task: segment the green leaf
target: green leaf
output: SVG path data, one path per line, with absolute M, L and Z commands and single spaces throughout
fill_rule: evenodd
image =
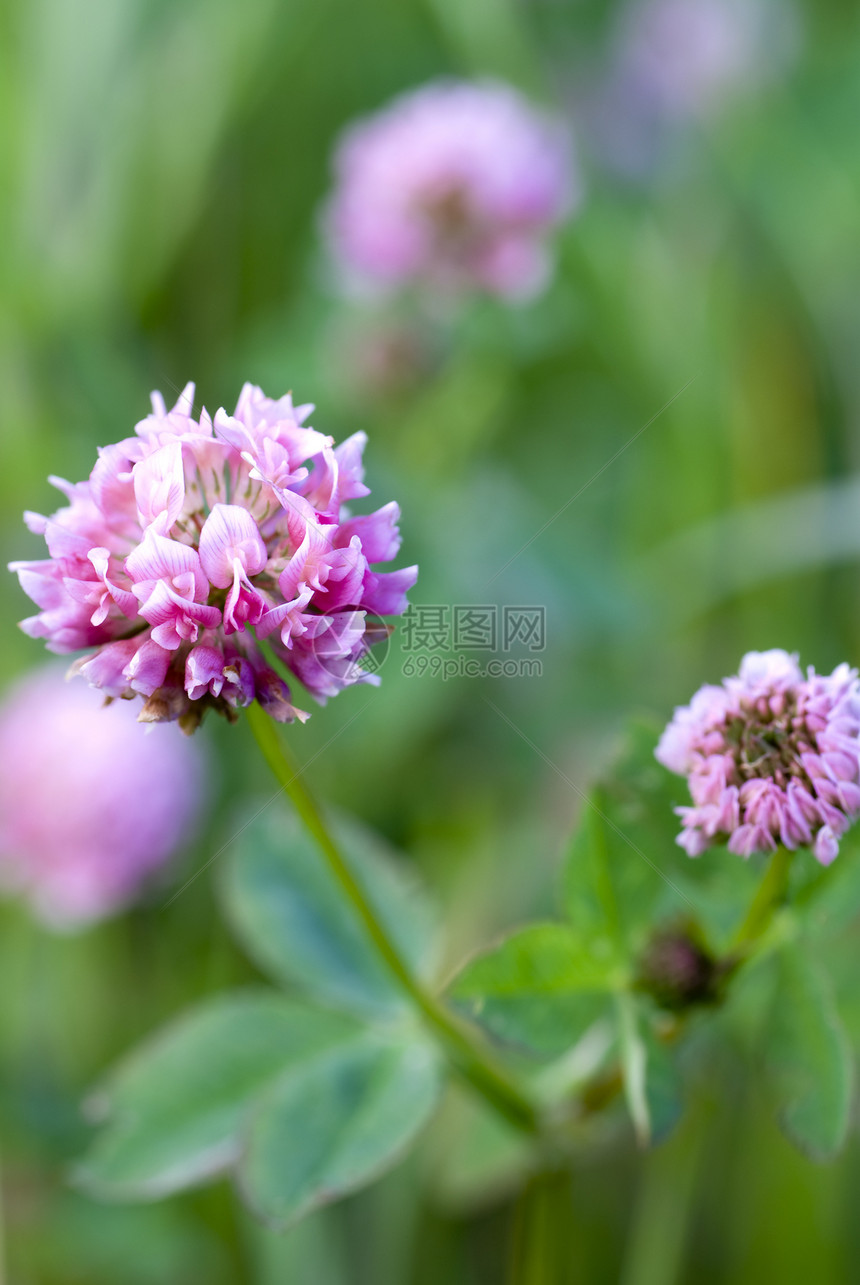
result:
M 606 995 L 623 982 L 610 942 L 604 937 L 586 938 L 561 923 L 534 924 L 512 934 L 491 950 L 469 961 L 451 985 L 450 997 L 461 1010 L 501 1040 L 517 1044 L 538 1053 L 556 1054 L 572 1046 L 598 1014 Z
M 656 918 L 692 910 L 687 884 L 693 865 L 674 842 L 680 825 L 672 807 L 687 800 L 685 782 L 665 770 L 653 757 L 659 730 L 647 722 L 633 724 L 623 754 L 603 783 L 593 788 L 584 804 L 565 865 L 564 886 L 566 910 L 575 928 L 589 936 L 601 931 L 611 933 L 621 958 L 627 958 L 642 945 Z
M 281 1228 L 314 1209 L 364 1185 L 396 1162 L 428 1119 L 437 1102 L 441 1083 L 437 1054 L 427 1042 L 387 1039 L 371 1031 L 367 1032 L 283 1078 L 267 1096 L 254 1117 L 240 1173 L 241 1190 L 260 1217 Z
M 310 996 L 365 1018 L 391 1017 L 403 1012 L 409 1002 L 370 942 L 364 926 L 309 837 L 287 808 L 273 804 L 241 830 L 229 860 L 223 891 L 226 911 L 251 956 L 279 982 L 299 987 Z M 411 873 L 394 859 L 381 842 L 353 823 L 342 822 L 333 827 L 354 874 L 407 962 L 421 974 L 432 962 L 436 917 Z
M 680 1076 L 667 1048 L 657 1039 L 646 1014 L 642 1013 L 634 998 L 626 993 L 618 997 L 619 1032 L 625 1096 L 638 1141 L 643 1147 L 665 1139 L 681 1114 Z
M 853 1065 L 848 1041 L 833 1001 L 828 979 L 800 942 L 784 946 L 778 958 L 778 981 L 770 1024 L 766 1033 L 766 1065 L 777 1102 L 779 1122 L 790 1140 L 813 1159 L 826 1159 L 833 1156 L 843 1144 L 848 1124 L 853 1086 Z
M 125 1059 L 91 1100 L 106 1124 L 77 1173 L 79 1182 L 102 1199 L 154 1199 L 205 1180 L 230 1165 L 239 1154 L 242 1130 L 255 1098 L 287 1069 L 355 1037 L 357 1024 L 337 1014 L 320 1012 L 270 992 L 250 991 L 219 996 L 174 1021 Z

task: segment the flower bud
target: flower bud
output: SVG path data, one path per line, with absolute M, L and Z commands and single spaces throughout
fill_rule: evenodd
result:
M 638 962 L 637 981 L 640 988 L 648 992 L 660 1006 L 671 1011 L 680 1011 L 696 1005 L 715 1003 L 719 998 L 722 969 L 700 941 L 694 925 L 680 925 L 655 932 Z

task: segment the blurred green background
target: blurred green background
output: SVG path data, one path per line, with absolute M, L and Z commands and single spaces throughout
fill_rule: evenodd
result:
M 797 8 L 791 65 L 670 132 L 648 172 L 625 178 L 605 166 L 590 139 L 588 87 L 608 64 L 617 8 L 584 0 L 246 0 L 8 0 L 0 13 L 2 133 L 0 539 L 5 558 L 40 556 L 19 512 L 57 507 L 45 476 L 86 477 L 98 446 L 127 435 L 158 387 L 168 396 L 192 377 L 207 408 L 233 404 L 244 379 L 317 403 L 314 426 L 339 438 L 365 428 L 373 496 L 402 503 L 405 561 L 421 563 L 416 604 L 544 604 L 548 625 L 542 677 L 491 680 L 406 676 L 396 636 L 378 690 L 354 688 L 288 735 L 318 792 L 382 829 L 419 867 L 446 907 L 450 964 L 504 927 L 552 909 L 557 863 L 580 802 L 561 774 L 581 787 L 608 756 L 624 719 L 642 708 L 664 718 L 700 684 L 734 671 L 743 651 L 783 646 L 822 669 L 860 660 L 860 464 L 855 427 L 860 409 L 860 13 L 830 0 Z M 294 1285 L 497 1285 L 530 1206 L 517 1195 L 517 1155 L 505 1151 L 502 1184 L 483 1181 L 484 1148 L 462 1146 L 457 1101 L 410 1161 L 371 1190 L 277 1238 L 250 1222 L 226 1183 L 149 1208 L 101 1207 L 68 1188 L 66 1170 L 88 1136 L 79 1104 L 106 1063 L 188 1002 L 255 974 L 226 934 L 216 902 L 217 862 L 166 909 L 164 891 L 125 916 L 73 938 L 50 937 L 14 905 L 0 914 L 0 1068 L 6 1273 L 13 1285 Z M 337 298 L 318 233 L 338 129 L 399 91 L 439 75 L 500 75 L 565 114 L 578 138 L 586 199 L 558 238 L 558 273 L 544 297 L 516 310 L 480 300 L 448 316 L 427 315 L 408 302 L 373 309 Z M 551 1195 L 566 1212 L 569 1282 L 841 1282 L 855 1278 L 860 1159 L 856 1137 L 836 1165 L 818 1169 L 791 1151 L 748 1084 L 741 1052 L 734 1050 L 691 1087 L 688 1117 L 670 1143 L 641 1157 L 624 1129 L 609 1129 Z M 218 785 L 201 840 L 174 872 L 177 886 L 222 846 L 240 792 L 267 791 L 246 728 L 206 725 L 201 733 Z M 29 608 L 10 575 L 1 581 L 3 682 L 42 658 L 13 625 Z M 393 368 L 376 368 L 365 343 L 395 328 Z

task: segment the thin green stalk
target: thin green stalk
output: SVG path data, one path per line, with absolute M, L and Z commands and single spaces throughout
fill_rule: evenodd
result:
M 747 957 L 769 926 L 775 913 L 784 902 L 787 894 L 788 878 L 792 854 L 781 845 L 773 855 L 751 904 L 733 939 L 730 955 L 739 961 Z
M 300 819 L 317 845 L 331 873 L 363 924 L 378 954 L 432 1028 L 460 1073 L 514 1125 L 531 1133 L 539 1131 L 539 1123 L 535 1107 L 517 1086 L 480 1046 L 472 1032 L 415 978 L 340 851 L 301 777 L 301 771 L 291 761 L 277 733 L 275 723 L 255 703 L 247 711 L 250 725 L 258 745 L 281 787 L 290 799 Z
M 700 1105 L 690 1121 L 665 1145 L 654 1149 L 644 1158 L 620 1276 L 620 1285 L 673 1285 L 684 1276 L 685 1253 L 696 1197 L 697 1178 L 706 1137 L 705 1122 Z
M 528 1181 L 518 1199 L 514 1214 L 509 1262 L 508 1285 L 567 1285 L 572 1278 L 575 1257 L 572 1251 L 571 1198 L 571 1173 L 569 1168 L 556 1168 L 538 1172 Z
M 3 1181 L 2 1173 L 0 1173 L 0 1285 L 6 1285 L 7 1279 L 6 1268 L 5 1219 Z

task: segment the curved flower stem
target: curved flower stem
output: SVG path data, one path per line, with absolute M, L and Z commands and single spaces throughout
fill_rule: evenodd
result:
M 792 853 L 781 845 L 773 855 L 751 904 L 733 939 L 730 955 L 739 963 L 747 958 L 770 924 L 775 912 L 784 901 L 787 893 L 788 878 Z
M 301 779 L 301 771 L 292 762 L 277 733 L 275 723 L 258 705 L 253 704 L 247 710 L 249 723 L 258 745 L 280 786 L 290 799 L 300 819 L 317 845 L 330 872 L 363 924 L 378 954 L 417 1007 L 444 1047 L 450 1059 L 464 1077 L 514 1125 L 532 1134 L 540 1131 L 536 1108 L 480 1045 L 471 1031 L 414 976 L 377 914 L 329 831 L 312 796 Z

